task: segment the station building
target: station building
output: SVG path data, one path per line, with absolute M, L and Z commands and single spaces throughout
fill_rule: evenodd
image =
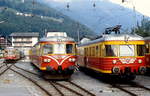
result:
M 25 56 L 28 56 L 29 55 L 29 51 L 31 48 L 32 47 L 38 42 L 39 38 L 39 33 L 37 32 L 17 32 L 10 34 L 10 35 L 12 43 L 12 47 L 16 48 L 24 53 Z
M 11 46 L 11 40 L 10 40 L 4 36 L 2 35 L 0 35 L 0 49 L 5 49 L 7 46 Z

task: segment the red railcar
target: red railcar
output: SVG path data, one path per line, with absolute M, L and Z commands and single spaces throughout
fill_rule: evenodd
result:
M 78 59 L 78 63 L 81 68 L 87 68 L 98 72 L 103 73 L 120 76 L 127 77 L 133 79 L 135 78 L 135 74 L 141 74 L 145 73 L 146 70 L 145 65 L 145 59 L 144 55 L 145 51 L 145 43 L 143 38 L 137 35 L 125 34 L 115 34 L 113 35 L 103 35 L 101 38 L 83 43 L 78 46 L 78 55 L 79 53 Z
M 20 59 L 21 58 L 20 53 L 20 51 L 12 47 L 8 47 L 3 51 L 5 51 L 4 54 L 4 58 L 6 62 L 9 61 L 15 61 Z
M 150 37 L 146 37 L 145 40 L 146 45 L 145 43 L 146 47 L 146 55 L 145 53 L 146 66 L 149 71 L 150 67 Z
M 75 67 L 76 57 L 75 50 L 76 52 L 76 45 L 75 40 L 69 37 L 59 36 L 49 36 L 51 37 L 46 37 L 41 39 L 30 51 L 30 56 L 31 62 L 35 65 L 41 70 L 45 73 L 47 73 L 48 74 L 50 79 L 64 79 L 69 78 L 74 71 Z
M 4 57 L 4 50 L 1 50 L 0 48 L 0 59 L 3 59 Z

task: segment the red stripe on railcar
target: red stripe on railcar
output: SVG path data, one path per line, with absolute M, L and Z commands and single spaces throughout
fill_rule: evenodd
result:
M 49 66 L 56 70 L 57 70 L 59 65 L 60 67 L 61 65 L 62 69 L 63 71 L 65 68 L 69 68 L 68 67 L 73 65 L 74 67 L 75 63 L 76 62 L 71 62 L 70 63 L 69 58 L 75 58 L 76 60 L 76 56 L 70 55 L 61 55 L 63 56 L 57 55 L 48 55 L 46 56 L 42 56 L 40 60 L 41 60 L 40 63 L 41 61 L 40 67 L 45 67 Z M 44 62 L 44 59 L 50 59 L 50 62 Z
M 123 71 L 126 67 L 130 67 L 131 68 L 131 72 L 137 71 L 135 72 L 139 73 L 138 72 L 140 66 L 145 66 L 145 59 L 144 57 L 140 57 L 136 58 L 132 57 L 128 59 L 129 58 L 103 58 L 89 57 L 85 57 L 85 58 L 82 56 L 79 57 L 80 61 L 78 62 L 81 62 L 85 64 L 90 68 L 90 67 L 93 68 L 101 70 L 112 71 L 113 66 L 114 67 L 119 67 L 121 71 L 122 69 Z M 114 64 L 113 65 L 113 60 L 117 62 Z M 140 64 L 138 60 L 141 60 L 142 61 Z M 126 61 L 121 60 L 121 59 L 125 59 Z M 81 61 L 82 60 L 84 61 Z

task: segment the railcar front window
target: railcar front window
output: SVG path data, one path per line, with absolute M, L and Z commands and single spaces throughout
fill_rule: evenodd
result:
M 68 54 L 73 53 L 73 45 L 71 44 L 66 44 L 66 53 Z
M 135 52 L 134 45 L 120 45 L 120 56 L 135 56 Z
M 65 44 L 59 43 L 61 44 L 54 44 L 54 54 L 65 54 L 66 53 L 65 50 Z
M 144 56 L 145 52 L 146 54 L 146 49 L 144 45 L 137 45 L 137 55 L 140 56 Z
M 45 55 L 54 53 L 53 52 L 53 45 L 51 44 L 47 44 L 43 46 L 43 54 Z
M 117 49 L 117 45 L 105 45 L 106 51 L 106 56 L 117 56 L 117 51 L 118 53 Z

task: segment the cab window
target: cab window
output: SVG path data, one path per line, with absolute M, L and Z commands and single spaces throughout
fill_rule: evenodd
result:
M 66 53 L 69 54 L 73 53 L 73 45 L 71 44 L 66 44 Z
M 117 45 L 105 45 L 105 48 L 106 56 L 117 56 Z
M 144 56 L 146 51 L 145 48 L 145 46 L 143 45 L 137 45 L 137 55 L 140 56 Z
M 149 50 L 150 46 L 149 44 L 146 44 L 145 46 L 146 50 L 145 48 L 147 54 L 148 53 L 150 52 L 150 50 L 149 52 L 150 48 Z

